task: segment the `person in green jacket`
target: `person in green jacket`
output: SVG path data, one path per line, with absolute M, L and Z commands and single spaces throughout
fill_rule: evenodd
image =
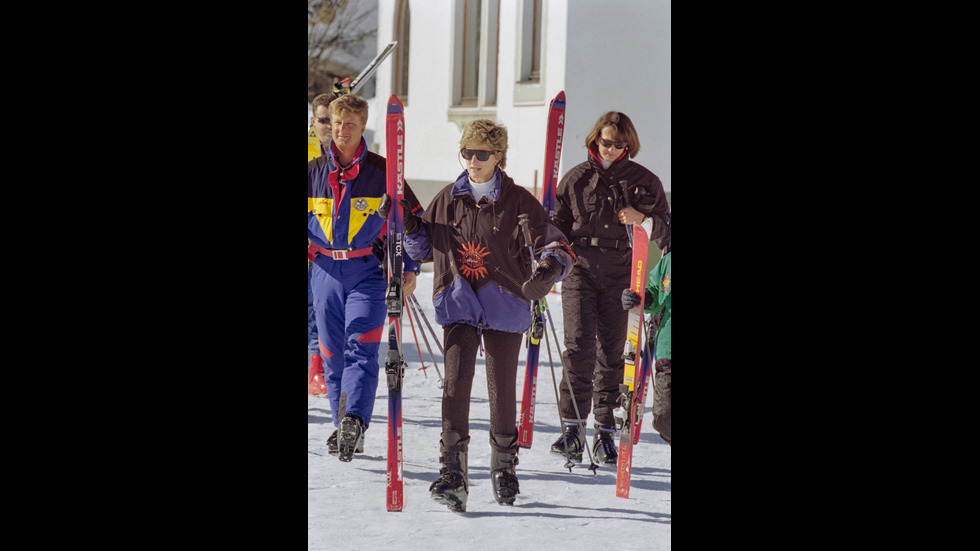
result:
M 653 403 L 653 426 L 670 446 L 671 440 L 671 393 L 670 389 L 671 373 L 671 256 L 669 240 L 666 253 L 648 274 L 644 300 L 644 311 L 655 315 L 660 314 L 659 326 L 654 338 L 655 350 L 655 365 Z M 625 288 L 622 298 L 623 308 L 628 310 L 640 303 L 639 294 Z

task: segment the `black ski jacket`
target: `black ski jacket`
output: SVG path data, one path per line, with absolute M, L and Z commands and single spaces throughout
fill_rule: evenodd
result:
M 629 240 L 625 225 L 621 224 L 616 215 L 623 208 L 629 206 L 654 219 L 650 238 L 661 247 L 666 236 L 669 217 L 669 209 L 662 183 L 654 173 L 624 156 L 604 170 L 594 151 L 590 147 L 588 159 L 573 168 L 562 177 L 556 190 L 557 208 L 553 221 L 568 239 L 574 249 L 585 246 L 596 246 L 621 249 L 629 248 Z
M 405 234 L 406 250 L 417 262 L 434 262 L 433 301 L 437 323 L 444 326 L 454 323 L 465 323 L 479 328 L 521 333 L 527 330 L 531 322 L 529 302 L 522 294 L 522 283 L 532 275 L 530 254 L 518 223 L 519 214 L 528 214 L 533 253 L 539 258 L 553 257 L 563 266 L 558 282 L 573 268 L 574 258 L 565 238 L 550 221 L 539 201 L 526 189 L 518 185 L 504 172 L 497 169 L 493 190 L 478 203 L 474 201 L 466 172 L 460 174 L 455 183 L 447 186 L 434 198 L 422 217 L 422 227 L 416 234 Z

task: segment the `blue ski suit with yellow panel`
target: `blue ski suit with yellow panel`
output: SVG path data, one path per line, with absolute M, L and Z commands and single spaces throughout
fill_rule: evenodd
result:
M 372 252 L 372 242 L 387 235 L 387 221 L 376 212 L 386 191 L 385 158 L 367 150 L 364 139 L 352 164 L 342 169 L 337 162 L 332 141 L 325 154 L 308 162 L 308 234 L 313 265 L 310 277 L 313 293 L 320 352 L 323 357 L 324 376 L 333 416 L 333 424 L 337 427 L 346 412 L 359 416 L 366 426 L 370 425 L 381 368 L 378 358 L 387 312 L 385 301 L 387 286 L 384 267 Z M 404 194 L 418 213 L 422 211 L 417 199 L 406 182 Z M 404 270 L 418 273 L 419 265 L 405 255 Z M 339 409 L 342 394 L 345 400 L 345 412 Z

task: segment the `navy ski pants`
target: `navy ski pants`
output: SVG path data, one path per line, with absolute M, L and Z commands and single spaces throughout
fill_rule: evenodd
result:
M 368 427 L 372 417 L 381 367 L 378 360 L 380 344 L 387 316 L 385 301 L 387 285 L 377 259 L 372 255 L 346 260 L 335 260 L 318 254 L 311 272 L 311 282 L 315 305 L 315 314 L 327 390 L 333 415 L 333 425 L 338 426 L 345 413 L 340 410 L 340 400 L 344 396 L 346 413 L 358 415 Z

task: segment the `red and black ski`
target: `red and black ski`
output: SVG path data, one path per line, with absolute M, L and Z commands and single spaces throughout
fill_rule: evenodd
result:
M 403 305 L 403 296 L 402 292 L 404 251 L 402 210 L 399 205 L 403 197 L 404 185 L 403 171 L 404 167 L 404 110 L 402 104 L 394 94 L 388 100 L 386 126 L 386 176 L 387 192 L 393 207 L 389 209 L 386 242 L 389 286 L 386 297 L 386 304 L 388 316 L 388 351 L 385 366 L 388 388 L 388 437 L 386 503 L 388 511 L 402 511 L 404 504 L 403 480 L 402 388 L 405 362 L 401 344 L 401 316 Z
M 620 433 L 620 446 L 617 465 L 616 497 L 628 498 L 630 483 L 634 425 L 636 419 L 635 412 L 638 392 L 634 392 L 636 383 L 642 384 L 637 362 L 638 356 L 642 357 L 642 332 L 645 289 L 645 281 L 649 268 L 647 264 L 649 235 L 652 230 L 652 219 L 645 218 L 642 225 L 633 224 L 632 267 L 630 289 L 639 295 L 641 302 L 629 311 L 627 326 L 627 338 L 624 349 L 624 378 L 621 387 L 621 407 L 617 408 L 616 415 L 621 422 Z
M 536 395 L 536 384 L 541 337 L 544 331 L 543 308 L 547 306 L 540 301 L 532 301 L 532 324 L 527 333 L 527 352 L 526 367 L 518 429 L 518 447 L 530 448 L 533 440 L 534 410 Z M 565 113 L 565 93 L 561 90 L 550 104 L 546 144 L 544 176 L 541 201 L 550 218 L 556 213 L 556 188 L 559 177 L 559 169 Z

